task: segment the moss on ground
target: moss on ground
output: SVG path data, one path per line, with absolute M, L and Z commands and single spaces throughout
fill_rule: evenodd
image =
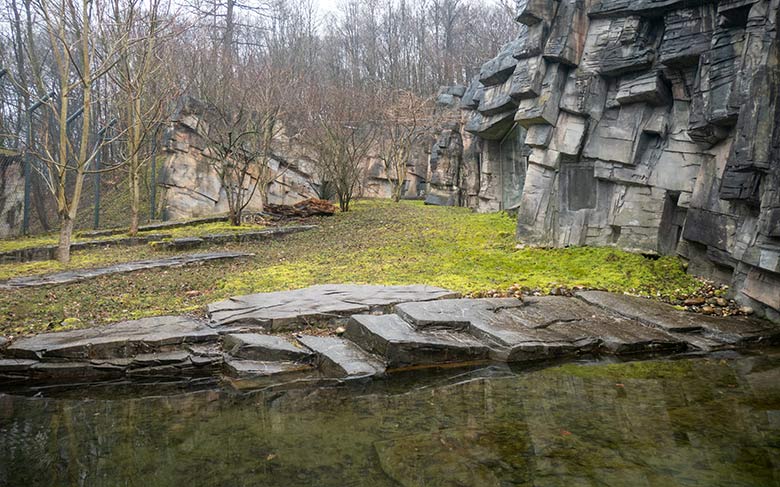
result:
M 137 232 L 140 237 L 159 234 L 169 235 L 173 238 L 188 237 L 198 237 L 210 234 L 240 233 L 252 232 L 266 228 L 260 225 L 252 225 L 234 226 L 226 221 L 220 222 L 204 223 L 168 229 L 152 230 Z M 56 245 L 59 237 L 57 233 L 10 239 L 0 239 L 0 252 L 4 252 L 45 246 Z M 98 241 L 108 241 L 127 237 L 129 234 L 118 234 L 118 235 L 95 237 L 74 237 L 73 242 Z
M 655 260 L 610 248 L 518 249 L 514 236 L 515 220 L 504 214 L 476 214 L 466 209 L 423 206 L 420 202 L 393 202 L 368 200 L 356 202 L 352 212 L 314 220 L 321 226 L 315 230 L 292 235 L 279 240 L 217 246 L 209 250 L 236 250 L 257 254 L 248 259 L 107 277 L 66 286 L 8 291 L 0 297 L 0 334 L 32 333 L 53 328 L 67 318 L 78 318 L 83 326 L 168 313 L 200 312 L 205 304 L 231 295 L 291 289 L 322 283 L 425 284 L 441 286 L 464 293 L 504 289 L 515 284 L 545 292 L 558 286 L 595 288 L 671 299 L 689 294 L 701 288 L 701 283 L 685 273 L 678 259 L 667 257 Z M 150 250 L 143 248 L 91 250 L 73 254 L 88 266 L 150 257 Z M 31 264 L 0 264 L 0 275 L 40 272 Z M 153 256 L 173 255 L 153 251 Z

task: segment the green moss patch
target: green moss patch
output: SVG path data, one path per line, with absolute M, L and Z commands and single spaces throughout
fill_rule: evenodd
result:
M 679 260 L 667 256 L 656 260 L 610 248 L 518 249 L 514 238 L 515 220 L 504 214 L 476 214 L 466 209 L 423 206 L 420 202 L 358 201 L 351 212 L 312 220 L 320 228 L 275 240 L 215 246 L 207 250 L 232 250 L 255 253 L 255 257 L 229 262 L 216 262 L 185 268 L 145 271 L 50 288 L 15 290 L 0 295 L 0 335 L 36 332 L 56 327 L 67 318 L 78 318 L 84 326 L 169 313 L 201 312 L 205 304 L 233 295 L 291 289 L 324 283 L 423 284 L 440 286 L 466 294 L 507 288 L 515 284 L 545 292 L 560 286 L 595 288 L 669 299 L 685 296 L 701 288 L 701 283 L 685 273 Z M 98 249 L 75 253 L 71 267 L 93 267 L 118 262 L 165 256 L 144 246 L 121 249 Z M 0 277 L 62 270 L 54 262 L 0 265 Z M 220 233 L 221 224 L 210 224 L 208 233 Z

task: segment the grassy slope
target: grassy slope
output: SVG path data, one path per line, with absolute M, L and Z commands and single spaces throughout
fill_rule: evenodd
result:
M 699 282 L 685 274 L 678 260 L 671 258 L 652 260 L 610 248 L 515 249 L 514 220 L 503 214 L 480 215 L 461 208 L 425 207 L 415 202 L 359 201 L 350 213 L 322 219 L 320 229 L 269 242 L 228 245 L 220 248 L 257 253 L 253 258 L 177 269 L 150 271 L 97 279 L 74 285 L 6 292 L 0 297 L 0 334 L 19 334 L 58 328 L 67 317 L 69 326 L 81 326 L 169 313 L 200 312 L 205 304 L 231 295 L 298 288 L 320 283 L 428 284 L 441 286 L 465 293 L 507 288 L 513 284 L 545 291 L 557 286 L 582 286 L 654 296 L 674 297 L 688 294 L 700 286 Z M 102 254 L 100 261 L 124 261 L 150 255 L 148 250 L 123 249 Z M 106 251 L 86 251 L 81 258 L 87 261 Z

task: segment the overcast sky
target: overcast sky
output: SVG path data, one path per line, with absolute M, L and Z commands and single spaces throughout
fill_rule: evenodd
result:
M 317 3 L 320 9 L 324 12 L 335 10 L 338 0 L 315 0 L 315 3 Z

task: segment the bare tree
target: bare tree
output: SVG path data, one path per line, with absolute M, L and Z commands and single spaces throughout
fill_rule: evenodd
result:
M 176 96 L 176 89 L 163 72 L 164 62 L 159 53 L 159 45 L 175 34 L 170 16 L 170 0 L 112 0 L 106 36 L 117 41 L 122 47 L 115 68 L 109 71 L 110 77 L 117 89 L 116 112 L 121 125 L 126 131 L 121 158 L 127 171 L 130 196 L 130 236 L 138 233 L 141 193 L 141 177 L 153 155 L 149 148 L 150 139 L 155 135 L 160 124 L 164 122 L 173 100 Z
M 381 133 L 379 137 L 379 156 L 384 166 L 391 188 L 392 199 L 396 202 L 400 201 L 406 179 L 411 156 L 418 142 L 424 137 L 429 135 L 435 124 L 433 117 L 434 110 L 431 99 L 424 99 L 410 92 L 401 90 L 396 90 L 381 97 L 386 104 L 381 112 Z
M 283 171 L 277 172 L 271 165 L 273 156 L 272 145 L 281 130 L 279 119 L 281 106 L 267 99 L 260 103 L 251 103 L 249 97 L 243 96 L 239 101 L 230 102 L 230 97 L 224 97 L 220 103 L 209 103 L 207 110 L 208 127 L 203 131 L 207 146 L 205 152 L 208 156 L 211 164 L 217 174 L 228 203 L 230 224 L 236 226 L 241 225 L 243 212 L 255 197 L 259 198 L 260 206 L 266 203 L 268 186 L 279 177 Z
M 355 88 L 350 91 L 330 87 L 320 99 L 319 111 L 312 116 L 312 123 L 306 137 L 317 156 L 316 163 L 318 172 L 324 181 L 331 184 L 338 199 L 341 211 L 349 212 L 350 204 L 362 179 L 363 173 L 362 163 L 368 155 L 376 138 L 377 130 L 371 110 L 374 105 L 370 94 L 367 89 L 363 90 Z
M 116 64 L 117 49 L 115 45 L 103 45 L 97 41 L 93 28 L 93 20 L 101 14 L 94 1 L 86 0 L 37 0 L 35 6 L 42 19 L 42 27 L 48 40 L 49 53 L 54 61 L 52 81 L 57 85 L 57 95 L 42 101 L 49 108 L 52 130 L 42 130 L 40 149 L 36 154 L 42 164 L 38 166 L 42 175 L 55 199 L 60 228 L 58 248 L 58 260 L 63 263 L 69 263 L 72 234 L 83 189 L 84 178 L 99 148 L 99 143 L 91 140 L 95 123 L 93 116 L 93 91 L 95 82 Z M 75 120 L 81 120 L 72 137 L 70 129 Z M 33 69 L 39 74 L 37 83 L 44 84 L 47 80 L 42 79 L 41 70 Z

